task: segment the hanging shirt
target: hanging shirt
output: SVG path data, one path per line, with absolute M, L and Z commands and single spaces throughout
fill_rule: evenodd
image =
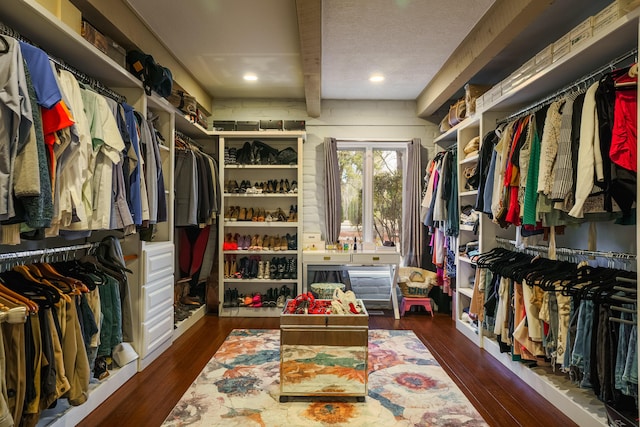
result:
M 0 55 L 0 220 L 6 220 L 15 217 L 14 201 L 12 196 L 15 161 L 19 146 L 24 145 L 30 135 L 31 128 L 33 124 L 32 109 L 29 98 L 21 51 L 17 41 L 9 37 L 5 37 L 8 47 L 6 53 Z

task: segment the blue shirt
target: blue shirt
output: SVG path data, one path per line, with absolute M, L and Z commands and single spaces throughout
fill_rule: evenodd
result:
M 62 99 L 62 96 L 52 69 L 50 64 L 48 55 L 40 49 L 27 43 L 20 41 L 20 46 L 23 57 L 27 65 L 34 87 L 38 104 L 45 108 L 50 109 Z

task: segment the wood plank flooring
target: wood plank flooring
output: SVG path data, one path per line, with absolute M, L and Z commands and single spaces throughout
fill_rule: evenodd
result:
M 383 315 L 370 316 L 369 327 L 373 329 L 409 329 L 414 331 L 485 419 L 490 426 L 508 427 L 521 426 L 577 426 L 573 422 L 492 357 L 473 344 L 457 331 L 450 316 L 437 313 L 433 318 L 425 313 L 410 313 L 396 321 L 389 310 Z M 231 330 L 235 328 L 279 329 L 279 318 L 220 318 L 215 315 L 207 315 L 182 336 L 164 353 L 146 369 L 136 375 L 78 425 L 82 427 L 115 426 L 159 426 L 222 343 Z

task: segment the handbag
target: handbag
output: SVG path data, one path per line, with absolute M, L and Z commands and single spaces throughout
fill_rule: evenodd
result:
M 449 125 L 453 127 L 465 119 L 466 111 L 466 104 L 464 99 L 457 100 L 457 102 L 450 106 L 448 117 L 448 121 Z
M 135 50 L 127 53 L 126 59 L 129 67 L 129 71 L 142 81 L 146 94 L 150 95 L 152 90 L 162 97 L 166 97 L 170 96 L 172 92 L 173 82 L 172 74 L 169 69 L 158 64 L 151 55 Z

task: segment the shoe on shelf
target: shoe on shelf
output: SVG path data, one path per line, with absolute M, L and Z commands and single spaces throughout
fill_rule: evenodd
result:
M 267 280 L 271 279 L 271 275 L 270 271 L 271 267 L 269 259 L 264 262 L 263 275 L 263 279 L 267 279 Z
M 290 193 L 297 193 L 298 191 L 298 185 L 296 180 L 292 181 L 291 186 L 289 192 Z

